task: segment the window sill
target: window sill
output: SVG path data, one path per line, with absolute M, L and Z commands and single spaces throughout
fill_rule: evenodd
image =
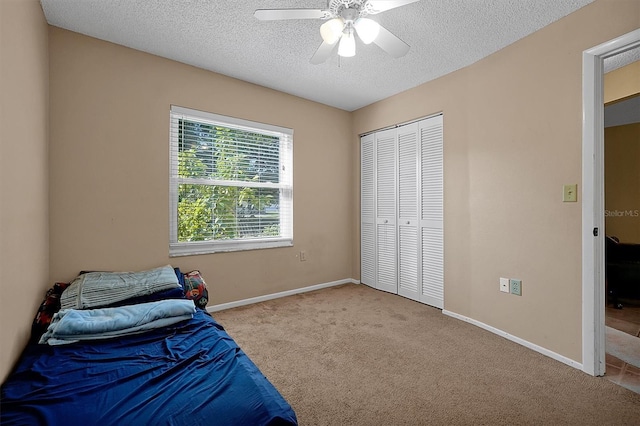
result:
M 198 242 L 170 243 L 169 250 L 169 257 L 175 257 L 197 255 L 209 254 L 225 252 L 243 251 L 293 246 L 293 240 L 290 238 L 274 238 L 272 239 L 236 241 L 206 241 Z

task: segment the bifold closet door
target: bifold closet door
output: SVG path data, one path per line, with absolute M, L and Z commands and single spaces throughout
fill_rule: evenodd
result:
M 361 283 L 376 288 L 376 240 L 375 235 L 376 231 L 375 203 L 375 161 L 374 138 L 372 133 L 361 138 L 361 244 Z
M 396 128 L 375 133 L 375 179 L 376 247 L 377 251 L 376 288 L 397 294 L 397 256 L 396 223 L 396 151 L 397 139 Z
M 444 290 L 443 177 L 443 116 L 435 116 L 421 121 L 361 137 L 361 282 L 376 288 L 401 295 L 443 309 Z
M 398 263 L 398 294 L 416 300 L 420 300 L 419 271 L 419 237 L 418 190 L 419 186 L 418 173 L 419 168 L 418 131 L 418 122 L 397 128 L 398 148 Z
M 443 220 L 443 118 L 442 115 L 423 120 L 419 124 L 420 152 L 420 170 L 421 182 L 420 201 L 421 207 L 420 230 L 421 258 L 420 256 L 421 286 L 420 301 L 435 307 L 443 308 L 444 291 L 444 243 Z

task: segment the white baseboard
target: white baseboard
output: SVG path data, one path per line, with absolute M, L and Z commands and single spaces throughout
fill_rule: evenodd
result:
M 473 319 L 447 310 L 443 310 L 442 313 L 452 317 L 469 323 L 479 327 L 519 344 L 553 359 L 580 370 L 583 370 L 583 364 L 542 347 L 520 338 L 512 335 L 506 332 Z
M 274 299 L 317 290 L 330 287 L 350 283 L 357 284 L 361 283 L 357 280 L 349 278 L 310 286 L 286 291 L 260 296 L 247 299 L 215 305 L 209 306 L 206 308 L 208 312 L 215 312 L 265 301 Z

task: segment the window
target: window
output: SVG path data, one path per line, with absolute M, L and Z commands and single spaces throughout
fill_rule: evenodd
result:
M 172 106 L 170 116 L 170 255 L 174 256 L 289 246 L 293 244 L 292 130 L 284 128 Z

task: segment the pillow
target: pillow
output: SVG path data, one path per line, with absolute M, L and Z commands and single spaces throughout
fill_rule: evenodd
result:
M 186 298 L 194 301 L 197 308 L 205 309 L 209 301 L 208 296 L 208 292 L 206 284 L 199 271 L 195 270 L 184 274 L 184 293 Z
M 60 299 L 62 309 L 86 309 L 113 304 L 131 298 L 148 295 L 162 291 L 180 287 L 175 271 L 170 265 L 139 272 L 90 272 L 78 276 L 63 293 Z
M 68 283 L 55 283 L 46 293 L 45 297 L 40 306 L 37 312 L 32 325 L 31 335 L 32 339 L 39 340 L 40 336 L 44 333 L 50 324 L 55 313 L 61 309 L 60 298 L 63 292 L 70 284 Z

